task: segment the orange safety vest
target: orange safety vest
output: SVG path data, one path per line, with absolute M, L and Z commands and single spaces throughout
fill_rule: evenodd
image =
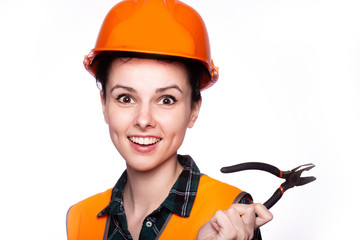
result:
M 235 187 L 211 178 L 206 175 L 202 175 L 200 180 L 196 197 L 189 217 L 185 218 L 175 214 L 171 214 L 156 239 L 196 239 L 197 233 L 201 226 L 211 219 L 217 210 L 227 210 L 233 203 L 237 203 L 246 193 Z M 109 221 L 110 218 L 105 216 L 101 217 L 96 216 L 109 204 L 111 196 L 112 188 L 106 191 L 98 194 L 84 200 L 74 205 L 69 209 L 67 217 L 67 230 L 68 240 L 97 240 L 106 239 L 108 231 Z

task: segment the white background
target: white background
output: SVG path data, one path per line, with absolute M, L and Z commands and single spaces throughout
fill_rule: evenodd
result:
M 207 25 L 212 47 L 212 54 L 215 64 L 220 67 L 220 80 L 214 87 L 203 92 L 203 107 L 196 126 L 189 131 L 180 153 L 191 154 L 203 172 L 250 192 L 256 201 L 264 202 L 283 181 L 267 173 L 254 171 L 223 175 L 218 170 L 223 166 L 250 161 L 263 161 L 277 166 L 284 171 L 311 161 L 317 166 L 305 175 L 314 175 L 318 179 L 309 185 L 289 190 L 272 210 L 275 219 L 262 228 L 263 239 L 360 239 L 358 227 L 360 213 L 358 187 L 359 183 L 360 135 L 360 2 L 347 0 L 185 0 L 202 15 Z M 118 2 L 114 0 L 43 0 L 21 1 L 0 0 L 0 69 L 1 83 L 0 106 L 0 188 L 1 239 L 66 239 L 65 219 L 68 208 L 76 202 L 113 186 L 124 169 L 124 163 L 112 145 L 102 116 L 98 90 L 93 79 L 82 67 L 83 56 L 94 46 L 98 31 L 106 12 Z

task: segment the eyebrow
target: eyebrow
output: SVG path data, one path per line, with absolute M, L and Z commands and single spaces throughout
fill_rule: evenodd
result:
M 181 88 L 176 85 L 172 85 L 167 87 L 157 89 L 156 92 L 156 93 L 160 93 L 165 91 L 169 89 L 176 89 L 182 93 L 184 92 L 180 89 Z
M 165 91 L 169 89 L 176 89 L 180 92 L 183 93 L 183 91 L 176 85 L 172 85 L 167 87 L 162 88 L 158 88 L 156 91 L 156 93 L 160 93 Z M 111 92 L 112 92 L 116 89 L 118 88 L 122 88 L 130 92 L 132 92 L 136 93 L 136 90 L 133 88 L 121 85 L 117 85 L 119 84 L 115 85 L 115 86 L 111 88 Z
M 112 87 L 110 92 L 112 92 L 116 89 L 118 88 L 122 88 L 130 92 L 136 92 L 136 90 L 130 87 L 119 85 L 118 84 L 116 85 L 113 87 Z

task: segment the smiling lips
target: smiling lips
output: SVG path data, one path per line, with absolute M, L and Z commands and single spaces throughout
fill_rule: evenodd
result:
M 131 145 L 136 151 L 144 153 L 150 152 L 155 149 L 157 145 L 156 144 L 162 140 L 161 138 L 153 137 L 136 137 L 132 136 L 127 138 L 130 140 Z
M 161 140 L 161 138 L 149 137 L 129 137 L 129 140 L 134 143 L 137 144 L 147 146 L 147 145 L 151 145 L 155 144 Z

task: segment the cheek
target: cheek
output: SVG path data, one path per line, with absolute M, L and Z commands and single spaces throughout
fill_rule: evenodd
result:
M 186 131 L 189 122 L 190 116 L 190 111 L 186 108 L 182 108 L 172 112 L 166 112 L 158 116 L 158 121 L 160 125 L 163 129 L 165 131 L 169 134 L 171 134 L 175 136 L 178 135 L 184 135 Z
M 131 114 L 130 114 L 126 112 L 115 110 L 117 111 L 111 110 L 113 109 L 108 109 L 108 121 L 109 129 L 111 132 L 112 133 L 117 133 L 124 132 L 125 130 L 129 125 L 132 121 Z

